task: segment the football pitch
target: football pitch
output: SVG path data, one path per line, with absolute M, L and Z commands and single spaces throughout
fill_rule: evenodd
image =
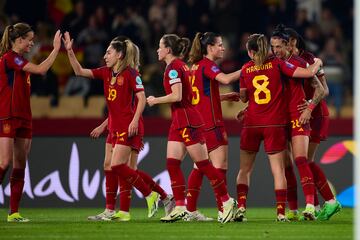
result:
M 45 209 L 40 208 L 28 209 L 23 208 L 21 212 L 22 215 L 31 219 L 30 223 L 6 223 L 7 210 L 0 209 L 0 240 L 13 239 L 92 239 L 132 239 L 136 240 L 147 239 L 162 239 L 166 240 L 177 239 L 294 239 L 353 239 L 353 209 L 345 208 L 329 221 L 323 222 L 318 221 L 308 222 L 293 222 L 285 223 L 275 222 L 275 210 L 272 208 L 249 208 L 247 213 L 248 221 L 242 223 L 232 222 L 225 224 L 221 224 L 215 221 L 211 222 L 185 222 L 181 221 L 174 223 L 163 223 L 159 221 L 163 214 L 163 209 L 160 209 L 156 216 L 152 219 L 147 219 L 147 210 L 140 208 L 131 209 L 131 221 L 127 222 L 91 222 L 87 220 L 87 215 L 93 215 L 102 211 L 103 209 L 86 208 L 74 209 L 69 208 Z M 217 214 L 217 210 L 213 208 L 204 208 L 200 211 L 208 216 L 216 218 Z

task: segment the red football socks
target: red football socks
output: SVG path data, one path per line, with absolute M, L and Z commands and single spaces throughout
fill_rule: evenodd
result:
M 11 175 L 10 180 L 10 187 L 11 191 L 10 196 L 10 214 L 12 214 L 16 212 L 18 212 L 19 205 L 22 195 L 24 183 L 25 169 L 22 169 L 14 168 Z
M 174 197 L 176 202 L 176 206 L 185 206 L 185 179 L 181 169 L 181 161 L 176 159 L 171 158 L 167 158 L 167 170 L 168 170 L 171 182 L 171 185 Z
M 197 202 L 199 195 L 202 183 L 203 177 L 203 173 L 198 169 L 193 168 L 188 178 L 188 189 L 186 197 L 187 203 L 187 209 L 189 212 L 193 212 L 197 210 Z
M 216 195 L 220 197 L 222 202 L 228 201 L 230 197 L 229 197 L 225 183 L 221 176 L 217 170 L 211 163 L 208 159 L 207 159 L 195 163 L 199 170 L 209 179 L 210 183 L 213 188 Z
M 156 192 L 159 193 L 161 201 L 162 200 L 163 200 L 167 197 L 167 193 L 162 189 L 160 185 L 155 182 L 152 177 L 147 174 L 147 173 L 142 171 L 138 169 L 137 172 L 140 176 L 149 186 L 151 190 Z
M 308 163 L 306 157 L 298 157 L 294 160 L 297 166 L 299 172 L 300 178 L 301 183 L 305 197 L 306 204 L 310 204 L 314 205 L 314 199 L 315 189 L 313 176 Z
M 328 200 L 334 199 L 334 196 L 329 185 L 326 177 L 324 173 L 320 167 L 314 162 L 309 163 L 309 165 L 314 177 L 314 181 L 317 188 L 319 192 L 325 201 L 330 201 Z
M 248 191 L 249 188 L 248 185 L 244 184 L 237 184 L 237 194 L 238 208 L 242 207 L 245 208 L 246 208 L 246 204 Z
M 132 186 L 126 181 L 122 179 L 119 179 L 120 193 L 119 192 L 120 206 L 120 210 L 125 212 L 129 212 L 130 207 L 131 199 Z
M 116 199 L 118 187 L 118 176 L 111 170 L 104 170 L 105 177 L 106 195 L 106 208 L 112 210 L 116 209 L 115 208 Z
M 276 189 L 275 192 L 276 199 L 277 215 L 281 214 L 284 215 L 285 215 L 285 211 L 286 203 L 287 194 L 286 189 Z
M 148 196 L 151 194 L 151 190 L 148 186 L 139 175 L 136 171 L 132 169 L 125 164 L 118 164 L 120 165 L 112 166 L 112 170 L 117 174 L 119 178 L 126 181 L 130 184 L 136 188 L 142 193 L 144 197 Z

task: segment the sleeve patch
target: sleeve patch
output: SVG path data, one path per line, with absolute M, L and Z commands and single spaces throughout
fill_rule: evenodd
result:
M 286 61 L 285 62 L 286 66 L 291 69 L 294 69 L 296 67 L 294 65 Z
M 140 76 L 137 76 L 136 78 L 136 82 L 138 85 L 142 85 L 142 80 Z
M 180 83 L 181 81 L 181 79 L 179 78 L 174 78 L 176 79 L 171 79 L 169 82 L 170 86 L 171 85 L 175 83 Z
M 14 60 L 15 64 L 18 64 L 16 65 L 21 66 L 24 62 L 21 58 L 17 57 L 15 57 Z
M 168 76 L 172 79 L 174 79 L 178 77 L 178 72 L 177 71 L 173 69 L 174 70 L 171 70 L 169 71 Z
M 219 67 L 217 66 L 212 66 L 211 69 L 214 73 L 216 73 L 220 71 Z

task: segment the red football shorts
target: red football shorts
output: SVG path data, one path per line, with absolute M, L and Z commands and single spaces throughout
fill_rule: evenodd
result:
M 289 131 L 289 136 L 290 138 L 296 136 L 302 135 L 306 136 L 310 136 L 310 130 L 311 132 L 310 124 L 308 123 L 303 125 L 299 123 L 298 118 L 292 118 L 292 119 L 290 122 L 288 127 Z
M 228 140 L 226 132 L 224 127 L 222 126 L 218 127 L 213 128 L 215 129 L 206 130 L 203 132 L 203 136 L 205 139 L 208 151 L 209 152 L 213 151 L 214 150 L 220 146 L 224 145 L 228 145 Z
M 328 116 L 319 116 L 321 117 L 316 117 L 312 119 L 311 118 L 310 124 L 311 128 L 310 137 L 310 142 L 319 143 L 321 142 L 319 141 L 324 141 L 327 139 L 328 135 L 328 131 L 330 120 Z
M 22 119 L 14 118 L 4 120 L 0 120 L 0 137 L 17 138 L 21 138 L 32 139 L 32 121 Z
M 282 151 L 287 149 L 287 132 L 285 126 L 272 126 L 268 127 L 260 127 L 242 128 L 240 142 L 240 149 L 253 152 L 258 152 L 261 142 L 264 141 L 264 148 L 266 153 L 273 153 Z
M 131 149 L 136 151 L 139 152 L 142 150 L 144 144 L 143 143 L 143 137 L 139 135 L 131 136 L 133 137 L 128 137 L 128 135 L 126 131 L 115 131 L 111 133 L 111 135 L 112 139 L 110 143 L 112 143 L 113 147 L 117 144 L 131 147 Z
M 172 124 L 169 131 L 168 140 L 169 141 L 183 142 L 186 146 L 190 146 L 194 144 L 200 143 L 201 144 L 205 143 L 205 141 L 203 135 L 203 130 L 200 128 L 185 127 L 185 128 L 176 129 L 173 124 Z

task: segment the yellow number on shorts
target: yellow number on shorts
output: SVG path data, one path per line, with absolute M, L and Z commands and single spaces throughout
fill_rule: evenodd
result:
M 266 104 L 270 102 L 271 98 L 271 93 L 269 89 L 267 87 L 269 84 L 268 77 L 265 75 L 257 75 L 259 76 L 255 76 L 252 81 L 253 85 L 256 89 L 256 90 L 254 93 L 254 99 L 257 104 Z M 265 95 L 265 98 L 260 98 L 260 94 L 262 91 Z M 263 81 L 262 84 L 259 84 L 260 81 Z
M 189 75 L 189 80 L 192 86 L 193 97 L 192 100 L 192 105 L 197 105 L 199 103 L 200 99 L 199 89 L 195 86 L 194 87 L 195 79 L 195 75 L 191 75 L 190 77 Z
M 117 92 L 116 89 L 110 89 L 109 87 L 109 91 L 108 98 L 106 98 L 110 101 L 114 101 L 115 100 L 117 96 Z
M 296 120 L 291 120 L 293 130 L 295 128 L 297 128 L 301 127 L 301 126 L 297 118 Z

